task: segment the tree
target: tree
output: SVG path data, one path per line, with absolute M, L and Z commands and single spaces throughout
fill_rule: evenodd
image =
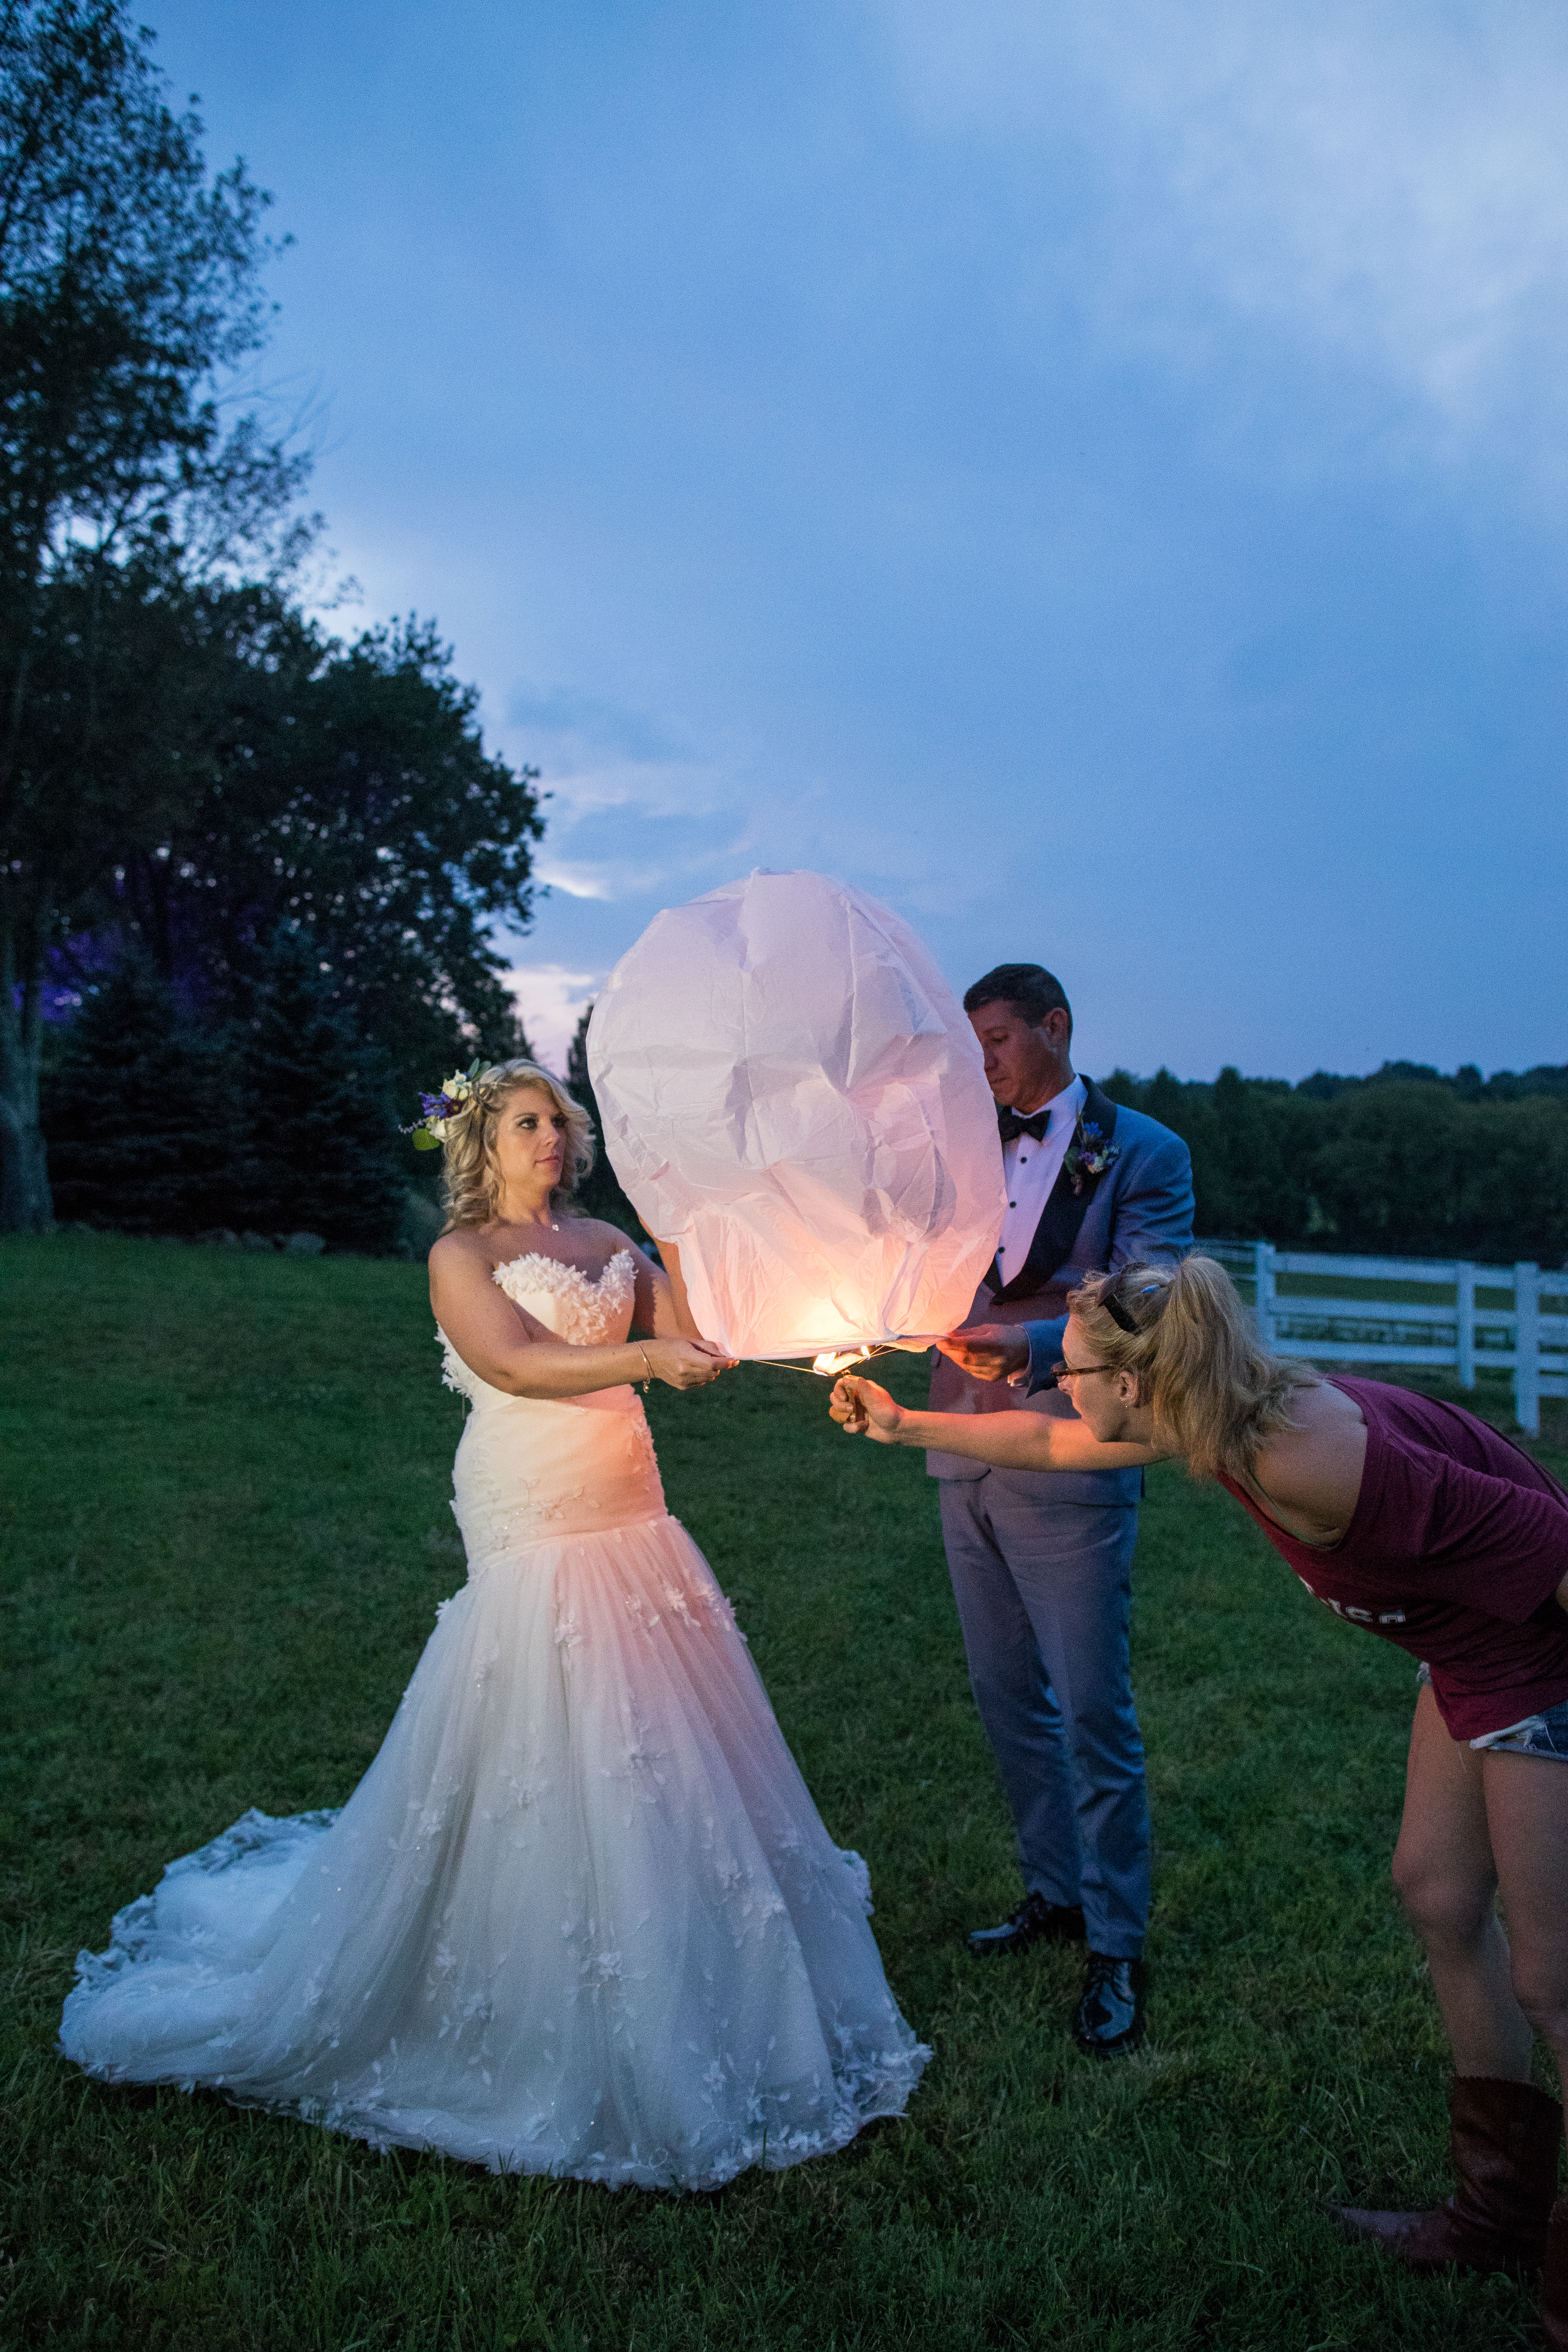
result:
M 270 198 L 250 182 L 241 163 L 208 181 L 196 113 L 171 114 L 151 54 L 153 37 L 115 0 L 7 0 L 0 12 L 0 307 L 5 328 L 0 384 L 5 461 L 0 482 L 0 534 L 10 591 L 25 602 L 59 549 L 64 524 L 88 524 L 97 544 L 155 530 L 220 555 L 281 518 L 296 493 L 303 466 L 264 439 L 253 415 L 222 427 L 212 379 L 260 347 L 267 329 L 258 270 L 271 249 L 259 226 Z
M 577 1188 L 576 1201 L 587 1214 L 610 1222 L 640 1243 L 647 1230 L 620 1183 L 604 1147 L 603 1121 L 588 1067 L 585 1044 L 594 1006 L 591 1002 L 581 1016 L 569 1048 L 566 1075 L 567 1090 L 588 1113 L 593 1123 L 595 1157 L 594 1167 Z
M 225 428 L 215 394 L 217 377 L 259 346 L 266 323 L 258 275 L 270 247 L 259 226 L 267 201 L 239 166 L 208 180 L 195 114 L 172 115 L 150 56 L 152 35 L 135 29 L 120 0 L 5 0 L 0 8 L 0 1225 L 47 1225 L 50 1203 L 37 1108 L 48 950 L 75 923 L 113 804 L 133 832 L 146 822 L 136 798 L 150 780 L 145 758 L 119 756 L 110 727 L 126 646 L 106 622 L 137 611 L 155 625 L 166 619 L 174 583 L 219 583 L 240 554 L 287 569 L 302 528 L 287 520 L 306 469 L 247 416 Z M 195 778 L 178 761 L 154 766 L 162 788 Z
M 185 1236 L 219 1227 L 266 1233 L 314 1232 L 332 1247 L 384 1255 L 396 1245 L 411 1175 L 408 1149 L 396 1130 L 384 1058 L 358 1034 L 351 1014 L 336 1002 L 304 935 L 282 929 L 268 946 L 247 1018 L 218 1025 L 183 1008 L 138 941 L 90 988 L 46 1080 L 42 1100 L 61 1215 L 114 1231 Z
M 1146 1083 L 1118 1070 L 1106 1084 L 1114 1098 L 1158 1118 L 1184 1137 L 1193 1152 L 1198 1234 L 1213 1237 L 1268 1238 L 1278 1244 L 1363 1255 L 1465 1258 L 1504 1265 L 1522 1257 L 1557 1265 L 1568 1251 L 1568 1106 L 1556 1087 L 1557 1070 L 1495 1074 L 1477 1087 L 1462 1069 L 1452 1079 L 1423 1066 L 1391 1064 L 1364 1081 L 1320 1072 L 1293 1088 L 1282 1081 L 1244 1079 L 1229 1068 L 1213 1085 L 1175 1081 L 1166 1071 Z
M 190 1030 L 179 1018 L 174 996 L 143 952 L 134 947 L 87 996 L 46 1086 L 44 1100 L 58 1211 L 67 1219 L 131 1233 L 185 1234 L 236 1221 L 234 1186 L 247 1147 L 235 1069 L 225 1035 Z
M 1398 1253 L 1509 1263 L 1523 1258 L 1558 1265 L 1568 1247 L 1568 1115 L 1560 1102 L 1540 1099 L 1467 1103 L 1447 1087 L 1412 1081 L 1370 1087 L 1333 1106 L 1339 1116 L 1323 1133 L 1309 1167 L 1309 1181 L 1332 1226 L 1336 1247 L 1365 1254 Z
M 527 1050 L 488 925 L 499 914 L 521 926 L 531 917 L 531 849 L 543 829 L 531 770 L 517 773 L 486 752 L 476 719 L 477 691 L 458 683 L 432 624 L 371 630 L 345 647 L 283 607 L 237 652 L 219 754 L 210 762 L 206 782 L 163 833 L 126 847 L 119 904 L 171 979 L 208 994 L 216 1010 L 243 1006 L 279 923 L 308 940 L 321 989 L 388 1057 L 403 1101 L 476 1051 L 498 1060 Z
M 259 1232 L 311 1231 L 333 1247 L 385 1255 L 395 1247 L 407 1181 L 405 1156 L 390 1099 L 390 1078 L 382 1056 L 358 1034 L 352 1014 L 336 1001 L 306 933 L 281 929 L 270 944 L 265 988 L 242 1032 L 242 1067 L 249 1133 L 243 1189 L 249 1220 Z

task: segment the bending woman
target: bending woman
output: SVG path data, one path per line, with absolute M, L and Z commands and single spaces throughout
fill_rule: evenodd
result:
M 1415 2267 L 1535 2268 L 1545 2259 L 1544 2308 L 1549 2346 L 1568 2348 L 1568 2197 L 1555 2201 L 1561 2109 L 1530 2084 L 1532 2032 L 1550 2043 L 1562 2080 L 1568 2066 L 1568 1494 L 1520 1449 L 1464 1410 L 1377 1381 L 1327 1376 L 1268 1355 L 1222 1267 L 1196 1255 L 1177 1265 L 1132 1265 L 1075 1289 L 1054 1381 L 1074 1412 L 1047 1398 L 1032 1412 L 962 1416 L 905 1411 L 871 1381 L 842 1378 L 830 1408 L 846 1429 L 890 1445 L 933 1446 L 1011 1470 L 1109 1470 L 1184 1455 L 1194 1475 L 1215 1478 L 1240 1500 L 1312 1596 L 1347 1622 L 1402 1646 L 1420 1662 L 1405 1811 L 1394 1862 L 1394 1879 L 1426 1950 L 1456 2066 L 1449 2107 L 1456 2192 L 1441 2209 L 1416 2215 L 1344 2210 L 1342 2221 Z M 995 1378 L 984 1332 L 959 1334 L 973 1370 Z M 1509 1931 L 1506 1940 L 1493 1902 L 1500 1888 Z

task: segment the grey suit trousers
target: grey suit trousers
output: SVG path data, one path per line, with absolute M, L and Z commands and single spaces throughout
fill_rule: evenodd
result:
M 1102 1506 L 1044 1501 L 1041 1475 L 991 1469 L 979 1478 L 942 1478 L 940 1486 L 943 1534 L 975 1701 L 997 1761 L 1015 1821 L 1025 1884 L 1054 1904 L 1082 1904 L 1089 1948 L 1117 1958 L 1140 1957 L 1146 1929 L 1150 1886 L 1150 1833 L 1142 1747 L 1131 1686 L 1128 1640 L 1131 1561 L 1139 1521 L 1135 1504 Z

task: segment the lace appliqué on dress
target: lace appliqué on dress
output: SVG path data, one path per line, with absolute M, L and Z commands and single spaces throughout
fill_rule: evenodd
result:
M 636 1286 L 636 1258 L 631 1250 L 616 1251 L 596 1282 L 577 1268 L 533 1252 L 495 1267 L 491 1279 L 514 1303 L 526 1306 L 529 1297 L 550 1296 L 563 1301 L 562 1338 L 574 1345 L 601 1345 L 623 1340 L 628 1329 Z M 473 1403 L 479 1402 L 477 1377 L 461 1360 L 444 1332 L 437 1329 L 436 1337 L 442 1352 L 442 1383 Z M 647 1443 L 651 1462 L 651 1437 Z
M 616 1251 L 596 1282 L 574 1266 L 539 1254 L 527 1254 L 495 1268 L 492 1280 L 514 1303 L 525 1304 L 529 1297 L 544 1293 L 564 1302 L 563 1339 L 578 1345 L 601 1345 L 626 1333 L 635 1294 L 636 1261 L 631 1250 Z

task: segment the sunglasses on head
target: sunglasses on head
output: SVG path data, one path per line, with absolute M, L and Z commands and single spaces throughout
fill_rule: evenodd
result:
M 1121 1329 L 1129 1334 L 1137 1334 L 1141 1328 L 1118 1292 L 1113 1281 L 1103 1289 L 1097 1303 L 1104 1308 Z M 1158 1284 L 1149 1284 L 1133 1292 L 1131 1297 L 1137 1299 L 1155 1294 L 1163 1286 Z

